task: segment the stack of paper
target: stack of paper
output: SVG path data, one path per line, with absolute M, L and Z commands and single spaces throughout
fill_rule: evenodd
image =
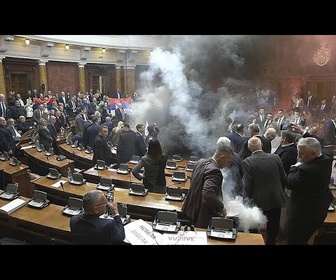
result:
M 22 199 L 18 198 L 17 198 L 6 204 L 0 208 L 0 212 L 4 213 L 9 214 L 13 213 L 14 211 L 22 207 L 26 204 L 26 201 Z

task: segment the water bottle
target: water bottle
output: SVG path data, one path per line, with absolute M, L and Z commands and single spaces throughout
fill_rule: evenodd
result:
M 113 191 L 110 191 L 108 192 L 106 197 L 108 202 L 113 202 L 114 200 L 114 195 Z M 113 215 L 112 210 L 111 211 L 110 207 L 106 207 L 106 215 Z
M 67 170 L 68 177 L 68 181 L 72 181 L 73 178 L 72 173 L 71 167 L 69 166 Z

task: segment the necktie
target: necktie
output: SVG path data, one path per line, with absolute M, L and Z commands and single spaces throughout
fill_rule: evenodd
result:
M 5 117 L 5 112 L 6 108 L 5 110 L 5 105 L 3 101 L 1 103 L 2 117 Z

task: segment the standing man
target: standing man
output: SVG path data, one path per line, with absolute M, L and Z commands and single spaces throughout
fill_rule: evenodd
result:
M 289 204 L 287 212 L 288 218 L 288 245 L 306 245 L 310 238 L 319 227 L 321 227 L 327 215 L 329 206 L 333 200 L 333 196 L 329 188 L 329 184 L 331 175 L 333 158 L 325 154 L 322 154 L 320 142 L 316 138 L 310 137 L 304 137 L 299 140 L 297 145 L 299 157 L 298 162 L 291 167 L 287 176 L 287 188 L 291 191 L 289 199 Z
M 233 160 L 234 154 L 230 147 L 222 145 L 218 145 L 216 150 L 213 156 L 207 159 L 202 159 L 198 160 L 194 168 L 192 175 L 190 187 L 187 195 L 182 206 L 182 212 L 190 219 L 191 223 L 197 227 L 203 228 L 207 228 L 212 217 L 218 216 L 225 217 L 227 213 L 222 200 L 222 185 L 223 177 L 221 169 L 229 165 L 232 160 Z
M 145 155 L 147 151 L 146 145 L 144 137 L 145 127 L 143 124 L 137 124 L 136 127 L 136 137 L 135 154 L 140 156 L 141 157 Z
M 5 118 L 4 117 L 0 117 L 0 151 L 4 152 L 5 151 L 11 156 L 16 156 L 18 148 L 17 147 L 14 139 L 12 136 L 12 135 L 7 126 L 7 122 Z
M 336 114 L 334 114 L 330 116 L 332 117 L 324 124 L 322 139 L 323 137 L 323 145 L 336 145 Z
M 286 174 L 280 158 L 278 155 L 267 153 L 262 150 L 262 143 L 259 137 L 253 136 L 248 141 L 248 147 L 252 154 L 243 161 L 243 182 L 245 194 L 251 201 L 255 205 L 262 210 L 267 219 L 266 231 L 267 233 L 265 245 L 275 245 L 280 228 L 280 224 L 281 208 L 286 207 L 286 196 L 284 191 L 286 178 Z
M 7 119 L 7 108 L 8 110 L 5 100 L 5 95 L 2 93 L 0 93 L 0 117 L 2 117 L 6 119 Z
M 120 121 L 125 122 L 125 112 L 123 108 L 122 109 L 122 105 L 120 102 L 116 103 L 115 116 L 115 117 L 117 124 Z
M 108 127 L 103 125 L 101 125 L 99 129 L 99 133 L 94 140 L 92 150 L 93 148 L 93 163 L 96 164 L 97 160 L 101 160 L 105 161 L 105 164 L 109 166 L 113 163 L 114 163 L 112 159 L 112 153 L 105 139 L 108 135 Z
M 136 134 L 132 129 L 131 131 L 130 126 L 128 123 L 124 123 L 122 132 L 119 138 L 117 149 L 118 163 L 127 163 L 135 153 Z

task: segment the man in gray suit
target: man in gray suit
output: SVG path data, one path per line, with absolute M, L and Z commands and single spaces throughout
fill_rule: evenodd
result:
M 212 217 L 218 216 L 221 217 L 225 217 L 227 213 L 225 206 L 222 201 L 222 185 L 223 177 L 221 169 L 229 165 L 233 159 L 234 155 L 231 148 L 223 145 L 218 145 L 216 151 L 212 157 L 205 159 L 199 159 L 196 164 L 193 170 L 190 188 L 182 206 L 182 211 L 190 220 L 190 221 L 194 226 L 202 228 L 207 228 Z
M 275 245 L 276 243 L 277 235 L 279 234 L 280 224 L 281 208 L 286 207 L 286 196 L 284 191 L 286 179 L 286 174 L 283 165 L 279 156 L 271 153 L 265 153 L 262 149 L 262 144 L 260 138 L 253 136 L 248 140 L 248 148 L 252 154 L 243 161 L 243 182 L 245 194 L 251 201 L 255 205 L 261 209 L 267 218 L 267 228 L 266 245 Z

